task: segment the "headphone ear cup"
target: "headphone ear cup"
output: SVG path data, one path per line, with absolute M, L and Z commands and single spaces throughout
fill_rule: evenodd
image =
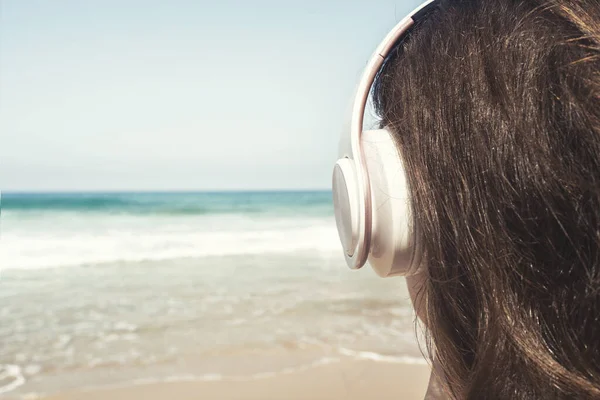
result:
M 339 237 L 345 253 L 346 258 L 353 257 L 359 244 L 359 212 L 358 195 L 359 197 L 355 166 L 353 161 L 347 158 L 342 158 L 335 164 L 333 175 L 333 198 L 336 223 Z M 350 268 L 354 267 L 353 263 L 349 263 Z
M 396 144 L 390 131 L 386 129 L 364 131 L 361 140 L 361 146 L 365 156 L 371 189 L 372 203 L 372 226 L 371 246 L 368 261 L 378 275 L 383 277 L 412 275 L 418 272 L 419 263 L 416 257 L 415 228 L 413 221 L 408 184 L 404 166 Z

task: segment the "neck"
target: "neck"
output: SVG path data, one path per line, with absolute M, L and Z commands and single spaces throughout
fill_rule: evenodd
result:
M 448 398 L 447 394 L 444 391 L 442 383 L 443 379 L 443 374 L 439 365 L 439 364 L 435 358 L 432 366 L 432 370 L 427 391 L 424 400 L 447 400 Z

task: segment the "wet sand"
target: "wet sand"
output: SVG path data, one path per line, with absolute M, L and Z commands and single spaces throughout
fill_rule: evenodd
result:
M 317 400 L 400 399 L 404 400 L 423 399 L 429 379 L 430 367 L 426 365 L 414 365 L 387 363 L 368 361 L 348 361 L 340 363 L 320 366 L 308 370 L 260 379 L 231 381 L 227 380 L 211 381 L 155 383 L 116 388 L 69 392 L 45 398 L 45 400 L 135 400 L 139 399 L 150 400 L 197 400 L 202 399 L 223 400 Z

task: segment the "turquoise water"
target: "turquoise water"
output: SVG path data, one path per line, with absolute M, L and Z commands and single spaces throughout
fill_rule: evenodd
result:
M 330 192 L 251 192 L 243 193 L 101 193 L 3 194 L 0 254 L 0 397 L 18 398 L 73 389 L 166 380 L 252 379 L 348 358 L 366 358 L 382 362 L 423 362 L 414 340 L 413 317 L 403 279 L 379 279 L 368 267 L 355 273 L 345 267 L 336 231 Z
M 110 262 L 169 260 L 180 258 L 303 251 L 331 251 L 338 246 L 334 231 L 331 192 L 237 192 L 231 193 L 96 193 L 2 194 L 2 269 L 17 269 L 93 265 Z
M 199 215 L 233 213 L 240 214 L 290 214 L 303 213 L 327 215 L 332 213 L 331 193 L 327 191 L 318 191 L 314 192 L 258 192 L 166 193 L 53 193 L 5 193 L 2 197 L 2 210 L 7 211 L 51 212 L 58 211 L 80 213 L 97 213 L 163 215 Z

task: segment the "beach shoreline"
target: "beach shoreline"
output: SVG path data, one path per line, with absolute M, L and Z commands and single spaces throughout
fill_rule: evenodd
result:
M 353 400 L 375 398 L 382 400 L 389 399 L 417 400 L 424 398 L 431 370 L 428 365 L 389 363 L 362 360 L 360 361 L 346 361 L 318 366 L 305 370 L 246 380 L 230 380 L 226 379 L 198 381 L 159 382 L 108 388 L 101 388 L 86 390 L 78 390 L 37 398 L 45 400 L 98 400 L 103 399 L 126 400 L 134 399 L 155 400 L 173 399 L 182 400 L 202 399 L 229 400 L 325 400 L 340 399 Z
M 351 274 L 340 257 L 330 193 L 128 193 L 16 194 L 3 199 L 3 263 L 0 315 L 2 354 L 0 361 L 0 399 L 29 400 L 52 396 L 56 399 L 133 398 L 137 399 L 188 398 L 382 398 L 421 398 L 410 394 L 416 381 L 427 383 L 426 364 L 415 333 L 415 314 L 403 279 L 382 280 L 369 268 Z M 417 374 L 423 378 L 403 378 L 403 370 L 410 376 Z

